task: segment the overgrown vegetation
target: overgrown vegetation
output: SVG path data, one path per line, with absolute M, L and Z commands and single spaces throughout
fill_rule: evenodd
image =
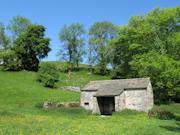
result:
M 179 40 L 180 32 L 180 24 L 179 26 L 180 18 L 180 6 L 172 8 L 162 8 L 161 10 L 159 6 L 155 8 L 146 15 L 140 14 L 142 15 L 135 15 L 131 17 L 127 25 L 124 26 L 119 29 L 119 36 L 115 43 L 116 60 L 117 59 L 116 63 L 118 63 L 115 71 L 117 75 L 121 74 L 120 75 L 128 77 L 150 77 L 152 82 L 154 93 L 156 103 L 165 103 L 170 101 L 174 101 L 179 102 L 180 98 L 180 53 L 180 44 Z
M 54 88 L 55 86 L 55 82 L 59 80 L 60 74 L 59 76 L 59 72 L 55 64 L 51 63 L 43 63 L 39 69 L 37 75 L 37 79 L 44 84 L 44 86 L 50 87 Z

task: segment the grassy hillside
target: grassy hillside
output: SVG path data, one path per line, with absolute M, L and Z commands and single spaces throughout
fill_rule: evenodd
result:
M 66 63 L 62 62 L 51 61 L 51 63 L 53 63 L 57 66 L 58 70 L 59 68 L 61 69 L 60 76 L 60 80 L 57 85 L 58 87 L 67 86 L 76 86 L 81 88 L 83 87 L 91 81 L 100 80 L 110 80 L 111 78 L 109 74 L 103 76 L 98 74 L 92 73 L 92 75 L 89 71 L 89 69 L 88 65 L 87 65 L 80 64 L 79 66 L 79 70 L 74 69 L 74 71 L 72 71 L 72 75 L 71 75 L 69 80 L 68 75 L 68 74 L 66 70 L 67 69 L 66 66 L 67 66 Z M 41 63 L 40 64 L 41 66 Z
M 139 135 L 150 134 L 158 134 L 162 135 L 166 134 L 171 135 L 180 134 L 180 105 L 169 105 L 154 106 L 154 109 L 166 110 L 171 112 L 171 116 L 165 119 L 151 118 L 150 119 L 146 113 L 128 110 L 125 110 L 120 113 L 113 113 L 113 116 L 109 117 L 102 117 L 91 114 L 91 111 L 87 111 L 80 107 L 76 108 L 63 108 L 45 109 L 41 108 L 43 102 L 48 101 L 56 102 L 79 101 L 80 99 L 80 93 L 76 92 L 62 90 L 58 87 L 65 86 L 75 86 L 82 87 L 90 81 L 95 80 L 99 80 L 110 79 L 110 75 L 102 76 L 95 74 L 90 74 L 87 68 L 82 64 L 83 68 L 78 71 L 74 71 L 74 73 L 69 80 L 66 72 L 61 72 L 61 81 L 57 83 L 57 88 L 55 89 L 45 88 L 41 83 L 37 82 L 35 77 L 37 73 L 25 71 L 15 72 L 0 71 L 0 135 L 17 134 L 21 135 L 38 134 L 55 134 L 53 135 L 62 134 L 99 134 L 97 135 L 106 134 L 128 134 L 130 135 L 135 134 Z M 58 67 L 58 64 L 61 68 L 62 63 L 56 63 Z M 26 107 L 24 108 L 20 108 L 19 105 Z
M 60 87 L 65 86 L 71 86 L 84 87 L 89 81 L 96 80 L 104 80 L 111 79 L 110 76 L 102 76 L 94 74 L 89 74 L 89 71 L 87 71 L 86 65 L 80 65 L 81 70 L 75 71 L 74 70 L 73 75 L 70 76 L 70 79 L 68 79 L 68 73 L 66 72 L 60 72 L 60 80 L 57 84 L 57 88 L 53 89 L 44 87 L 41 83 L 36 80 L 36 72 L 21 71 L 17 72 L 7 71 L 0 71 L 0 109 L 7 110 L 19 110 L 16 108 L 20 105 L 24 105 L 31 108 L 38 104 L 42 103 L 46 101 L 58 102 L 79 101 L 80 101 L 80 93 L 67 90 L 67 91 L 62 90 Z M 56 67 L 63 69 L 65 64 L 66 63 L 57 62 L 53 62 L 58 66 Z

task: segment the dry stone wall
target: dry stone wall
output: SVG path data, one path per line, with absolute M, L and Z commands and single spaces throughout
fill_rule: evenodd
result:
M 69 86 L 65 86 L 63 87 L 59 87 L 64 90 L 69 90 L 77 92 L 81 92 L 80 87 Z
M 48 102 L 49 101 L 45 102 L 44 103 L 43 109 L 44 108 L 48 109 L 49 108 L 53 108 L 66 107 L 70 108 L 71 107 L 79 107 L 80 105 L 80 103 L 78 102 L 73 102 L 75 101 L 63 103 L 59 102 L 59 103 Z

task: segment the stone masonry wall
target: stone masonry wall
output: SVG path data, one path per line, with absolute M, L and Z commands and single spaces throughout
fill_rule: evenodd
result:
M 95 100 L 93 96 L 96 92 L 97 91 L 81 91 L 81 106 L 88 110 L 89 109 L 93 110 L 93 104 L 95 101 L 93 100 Z
M 147 110 L 153 109 L 152 108 L 154 104 L 154 100 L 152 86 L 150 82 L 149 83 L 147 89 L 147 94 L 146 92 L 147 97 L 147 101 L 146 99 L 147 105 Z
M 135 110 L 147 112 L 147 103 L 146 99 L 147 100 L 146 96 L 147 90 L 125 90 L 124 93 L 125 91 L 125 96 L 126 108 L 130 109 L 134 109 Z
M 125 92 L 123 91 L 119 96 L 119 106 L 118 111 L 120 111 L 124 110 L 126 106 L 125 105 Z

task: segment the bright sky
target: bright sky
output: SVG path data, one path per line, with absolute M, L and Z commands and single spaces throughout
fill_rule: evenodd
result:
M 84 24 L 87 32 L 92 25 L 96 22 L 100 21 L 107 20 L 117 25 L 126 25 L 131 15 L 137 15 L 142 13 L 145 14 L 152 10 L 154 7 L 159 6 L 162 8 L 165 7 L 175 7 L 180 5 L 180 0 L 0 0 L 0 22 L 3 22 L 6 27 L 9 23 L 9 20 L 12 20 L 14 16 L 20 15 L 30 19 L 32 23 L 36 23 L 42 25 L 46 27 L 46 37 L 52 38 L 50 43 L 52 51 L 49 53 L 47 58 L 43 59 L 43 61 L 55 61 L 59 59 L 56 55 L 62 44 L 59 39 L 58 34 L 61 28 L 66 24 L 69 26 L 70 24 L 79 22 L 80 24 Z

